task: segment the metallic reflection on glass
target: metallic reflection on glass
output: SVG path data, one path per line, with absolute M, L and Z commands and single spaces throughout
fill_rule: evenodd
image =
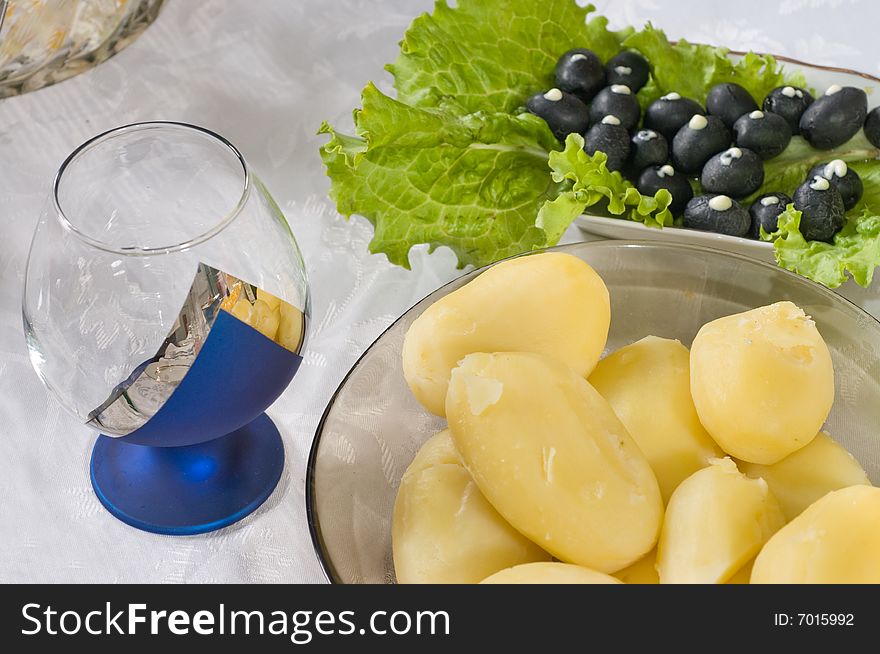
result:
M 210 331 L 219 311 L 225 310 L 292 352 L 299 353 L 303 343 L 305 320 L 302 312 L 288 303 L 240 279 L 204 264 L 200 264 L 185 302 L 171 331 L 154 357 L 142 363 L 121 383 L 114 388 L 104 402 L 89 414 L 88 424 L 106 435 L 123 437 L 141 427 L 158 412 L 180 383 L 195 360 Z

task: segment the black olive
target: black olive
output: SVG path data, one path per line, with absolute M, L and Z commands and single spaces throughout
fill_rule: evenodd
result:
M 590 156 L 599 151 L 604 152 L 607 156 L 606 166 L 609 170 L 616 171 L 622 170 L 629 156 L 630 148 L 630 140 L 629 133 L 622 125 L 613 123 L 616 118 L 609 116 L 591 127 L 585 135 L 584 149 Z
M 721 83 L 712 87 L 707 95 L 706 106 L 709 114 L 720 118 L 728 129 L 732 128 L 737 119 L 743 115 L 758 109 L 757 103 L 745 88 L 735 83 Z
M 799 125 L 801 133 L 813 147 L 824 150 L 834 148 L 846 142 L 863 127 L 867 112 L 867 96 L 863 90 L 853 87 L 832 86 L 819 98 L 806 109 L 801 117 Z
M 752 225 L 751 234 L 755 239 L 760 238 L 760 228 L 763 227 L 764 231 L 768 233 L 775 232 L 778 228 L 778 216 L 786 209 L 787 205 L 791 203 L 791 198 L 782 193 L 775 192 L 762 195 L 753 202 L 749 210 L 752 220 Z
M 698 196 L 689 201 L 684 212 L 683 225 L 689 228 L 740 237 L 747 235 L 751 225 L 751 217 L 748 211 L 737 202 L 724 195 L 707 194 Z
M 539 93 L 529 98 L 526 104 L 528 110 L 541 118 L 546 122 L 553 133 L 560 141 L 564 141 L 569 133 L 584 133 L 589 126 L 589 111 L 586 105 L 575 96 L 557 89 L 552 89 L 544 93 Z
M 786 120 L 781 116 L 768 112 L 764 112 L 756 110 L 740 117 L 734 124 L 735 141 L 738 146 L 750 149 L 763 159 L 768 159 L 776 156 L 786 149 L 791 139 L 791 130 Z
M 556 86 L 562 90 L 573 94 L 587 104 L 599 90 L 605 86 L 605 70 L 599 57 L 591 50 L 580 48 L 575 48 L 562 55 L 556 65 L 555 72 Z
M 670 144 L 680 128 L 684 125 L 696 114 L 704 115 L 705 111 L 697 102 L 691 99 L 682 97 L 676 93 L 670 93 L 651 103 L 645 111 L 644 127 L 660 132 Z
M 594 98 L 589 110 L 590 124 L 595 124 L 601 121 L 604 116 L 613 115 L 620 120 L 623 127 L 629 130 L 638 124 L 641 114 L 639 102 L 628 87 L 623 85 L 614 85 L 602 89 Z
M 840 193 L 844 203 L 844 207 L 847 211 L 855 206 L 861 198 L 863 193 L 863 184 L 858 174 L 841 160 L 817 164 L 808 174 L 807 179 L 812 180 L 818 175 L 830 181 Z
M 806 240 L 831 242 L 834 236 L 843 226 L 845 222 L 845 210 L 843 200 L 838 190 L 826 178 L 817 176 L 805 182 L 797 188 L 792 197 L 795 208 L 802 212 L 800 227 L 801 233 Z
M 714 116 L 694 116 L 688 123 L 681 127 L 672 142 L 672 161 L 676 170 L 689 174 L 696 174 L 700 172 L 706 162 L 714 155 L 729 147 L 731 140 L 731 135 L 720 119 Z
M 752 151 L 744 148 L 733 147 L 710 158 L 703 168 L 700 179 L 703 189 L 708 192 L 727 195 L 734 198 L 742 198 L 751 194 L 758 190 L 764 181 L 764 171 L 762 161 L 758 155 Z
M 672 200 L 669 209 L 675 218 L 681 215 L 688 203 L 693 197 L 693 190 L 686 176 L 676 172 L 670 164 L 650 166 L 645 168 L 639 176 L 637 184 L 637 188 L 641 194 L 653 197 L 659 189 L 666 189 L 672 194 Z
M 606 81 L 607 85 L 620 84 L 628 86 L 636 94 L 647 82 L 650 71 L 648 61 L 638 53 L 631 51 L 623 51 L 610 59 L 606 65 Z
M 782 86 L 774 89 L 765 97 L 763 104 L 763 110 L 780 116 L 785 119 L 789 126 L 793 135 L 800 134 L 799 122 L 804 111 L 813 103 L 814 99 L 807 89 L 789 86 Z
M 864 126 L 864 133 L 869 142 L 876 147 L 880 148 L 880 107 L 876 107 L 868 114 Z
M 668 161 L 669 155 L 668 143 L 664 137 L 656 131 L 644 129 L 635 133 L 631 140 L 631 153 L 630 166 L 636 174 L 649 166 L 663 164 Z

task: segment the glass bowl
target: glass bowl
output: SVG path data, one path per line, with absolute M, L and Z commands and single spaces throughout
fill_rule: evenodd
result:
M 111 57 L 130 43 L 158 16 L 164 0 L 0 0 L 0 98 L 17 95 L 53 84 L 85 71 Z
M 568 245 L 552 248 L 584 259 L 603 277 L 611 296 L 612 318 L 606 353 L 649 335 L 674 338 L 689 346 L 700 327 L 712 319 L 786 299 L 800 305 L 815 320 L 830 349 L 835 369 L 836 399 L 826 427 L 861 462 L 874 484 L 880 481 L 880 322 L 834 292 L 787 271 L 735 254 L 682 244 L 609 241 Z M 473 279 L 480 271 L 473 271 L 435 291 L 409 310 L 373 343 L 347 375 L 331 400 L 318 427 L 308 462 L 306 487 L 309 524 L 317 555 L 329 580 L 338 583 L 393 583 L 395 578 L 391 550 L 391 516 L 399 481 L 421 445 L 446 423 L 425 411 L 410 393 L 402 374 L 401 351 L 404 336 L 411 323 L 432 303 Z
M 773 243 L 758 240 L 686 228 L 658 229 L 635 221 L 590 214 L 589 211 L 574 222 L 583 232 L 606 239 L 639 240 L 686 243 L 733 252 L 771 263 L 775 263 Z M 880 78 L 863 72 L 803 62 L 789 57 L 773 54 L 774 59 L 783 64 L 787 73 L 803 75 L 808 86 L 821 91 L 833 85 L 850 86 L 863 89 L 867 94 L 869 111 L 880 104 Z M 880 274 L 869 288 L 863 288 L 851 279 L 836 289 L 838 293 L 862 307 L 875 316 L 880 316 Z M 739 62 L 746 53 L 731 51 L 727 55 L 733 63 Z M 827 155 L 817 149 L 814 153 L 816 164 Z M 794 140 L 803 138 L 798 136 Z

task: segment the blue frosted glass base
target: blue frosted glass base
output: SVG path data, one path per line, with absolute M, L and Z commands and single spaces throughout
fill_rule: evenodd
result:
M 90 467 L 92 484 L 100 502 L 117 518 L 129 525 L 148 532 L 171 535 L 190 535 L 212 531 L 235 523 L 254 511 L 269 497 L 279 481 L 284 463 L 284 448 L 279 432 L 266 414 L 260 414 L 256 419 L 226 436 L 199 444 L 177 447 L 156 447 L 127 443 L 122 439 L 100 436 L 93 449 Z

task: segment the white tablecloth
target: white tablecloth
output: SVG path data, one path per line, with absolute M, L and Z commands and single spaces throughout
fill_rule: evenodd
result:
M 365 220 L 343 221 L 326 198 L 327 184 L 316 150 L 323 139 L 314 135 L 322 119 L 346 125 L 364 83 L 372 78 L 387 90 L 391 80 L 381 67 L 395 57 L 398 42 L 412 17 L 432 6 L 431 0 L 169 0 L 158 20 L 129 48 L 95 69 L 53 87 L 0 102 L 0 459 L 0 582 L 319 582 L 324 580 L 310 543 L 304 508 L 305 461 L 314 430 L 329 397 L 356 358 L 391 321 L 421 297 L 457 274 L 450 252 L 413 255 L 414 270 L 410 273 L 366 252 L 371 230 Z M 269 411 L 286 440 L 287 462 L 281 484 L 265 506 L 236 526 L 198 537 L 162 537 L 137 531 L 112 518 L 101 506 L 89 486 L 88 458 L 95 435 L 61 410 L 33 373 L 25 351 L 20 314 L 22 280 L 30 236 L 58 165 L 77 144 L 97 133 L 121 124 L 150 119 L 180 120 L 205 125 L 234 141 L 274 194 L 290 221 L 306 257 L 314 299 L 312 330 L 304 366 L 290 388 Z M 874 0 L 739 0 L 735 2 L 616 0 L 597 3 L 615 26 L 651 21 L 675 37 L 790 55 L 804 60 L 880 73 L 880 10 Z

